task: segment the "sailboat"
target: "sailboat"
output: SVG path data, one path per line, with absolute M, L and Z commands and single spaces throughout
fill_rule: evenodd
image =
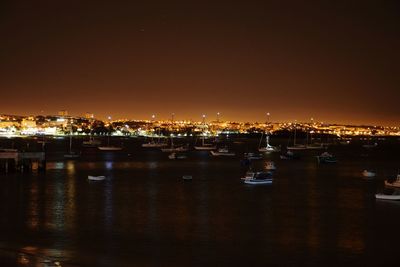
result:
M 70 137 L 69 140 L 69 150 L 68 154 L 64 154 L 64 157 L 67 158 L 78 158 L 80 155 L 77 153 L 72 151 L 72 126 L 71 124 L 69 136 Z
M 236 154 L 236 153 L 229 151 L 229 150 L 226 146 L 225 148 L 221 148 L 216 151 L 210 151 L 211 155 L 214 156 L 235 156 Z
M 95 140 L 91 134 L 89 140 L 85 141 L 82 142 L 82 145 L 86 147 L 96 147 L 100 145 L 101 145 L 101 141 L 99 140 Z
M 187 146 L 183 146 L 175 147 L 173 142 L 173 138 L 171 135 L 171 146 L 168 148 L 161 148 L 161 151 L 164 152 L 171 152 L 169 153 L 176 152 L 183 152 L 188 151 L 188 147 Z
M 266 146 L 264 147 L 260 147 L 263 137 L 264 133 L 263 132 L 260 140 L 260 143 L 258 151 L 261 152 L 275 152 L 279 150 L 278 148 L 270 145 L 269 142 L 269 136 L 267 133 L 266 138 Z
M 142 146 L 144 148 L 159 148 L 166 147 L 167 145 L 167 143 L 163 142 L 162 143 L 159 136 L 157 143 L 156 141 L 155 143 L 153 136 L 152 136 L 150 141 L 147 143 L 143 143 Z
M 363 144 L 362 147 L 365 148 L 374 148 L 378 146 L 378 143 L 376 142 L 372 144 L 371 143 L 371 138 L 368 138 L 368 142 L 367 144 Z
M 197 150 L 207 151 L 214 150 L 216 149 L 216 146 L 212 144 L 206 144 L 205 141 L 205 137 L 203 134 L 202 138 L 202 142 L 200 146 L 195 146 L 193 147 Z
M 195 150 L 207 151 L 216 150 L 216 146 L 212 144 L 206 144 L 205 141 L 205 135 L 204 130 L 206 127 L 205 119 L 205 115 L 203 115 L 203 123 L 202 121 L 203 126 L 203 130 L 201 140 L 202 138 L 202 142 L 200 146 L 199 145 L 195 146 L 197 145 L 194 146 Z
M 295 126 L 294 131 L 294 141 L 293 146 L 287 146 L 287 150 L 317 150 L 326 148 L 321 144 L 319 145 L 312 144 L 308 145 L 309 144 L 296 144 L 296 130 L 297 128 Z
M 104 151 L 119 151 L 123 149 L 122 147 L 114 146 L 110 146 L 110 135 L 108 135 L 107 144 L 107 146 L 99 146 L 98 149 Z

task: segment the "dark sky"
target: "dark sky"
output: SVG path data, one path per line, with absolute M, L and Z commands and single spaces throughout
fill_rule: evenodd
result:
M 203 113 L 214 119 L 216 112 L 221 112 L 223 119 L 246 121 L 264 121 L 269 111 L 273 121 L 304 121 L 313 117 L 318 121 L 399 125 L 400 79 L 400 1 L 339 1 L 233 1 L 122 1 L 0 1 L 0 86 L 1 90 L 0 113 L 25 114 L 55 113 L 62 108 L 77 116 L 89 110 L 99 117 L 149 118 L 154 113 L 159 118 L 169 118 L 173 111 L 178 119 L 200 119 Z

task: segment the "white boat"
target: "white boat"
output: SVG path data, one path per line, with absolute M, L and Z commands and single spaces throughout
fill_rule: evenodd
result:
M 123 149 L 122 147 L 110 146 L 99 146 L 98 149 L 104 151 L 119 151 Z
M 217 147 L 211 144 L 204 144 L 206 145 L 198 146 L 194 146 L 195 150 L 206 151 L 215 150 L 216 148 Z
M 89 180 L 98 181 L 104 180 L 106 177 L 104 176 L 90 176 L 89 174 L 88 178 Z
M 167 143 L 163 143 L 150 141 L 150 142 L 142 144 L 142 147 L 147 148 L 159 148 L 166 147 L 167 145 Z
M 275 162 L 269 161 L 267 163 L 266 161 L 265 169 L 268 170 L 276 170 L 276 167 L 274 163 Z
M 67 154 L 64 154 L 64 158 L 79 158 L 80 156 L 80 154 L 72 152 L 71 152 Z
M 398 194 L 389 195 L 385 194 L 376 194 L 375 197 L 376 199 L 383 200 L 400 200 L 400 195 Z
M 386 180 L 385 180 L 384 184 L 385 182 L 385 186 L 389 187 L 393 187 L 400 188 L 400 174 L 398 174 L 395 181 L 391 182 L 390 182 Z
M 370 177 L 375 177 L 376 175 L 376 173 L 371 171 L 365 170 L 362 172 L 362 175 L 365 177 L 372 178 Z
M 244 153 L 244 158 L 250 160 L 258 160 L 263 159 L 263 158 L 262 154 L 258 154 L 250 152 L 248 153 Z
M 214 156 L 234 156 L 237 155 L 233 152 L 231 152 L 226 148 L 221 148 L 216 151 L 210 151 L 211 155 Z
M 183 175 L 182 178 L 184 180 L 192 180 L 193 179 L 191 175 Z
M 255 172 L 251 175 L 250 171 L 249 173 L 246 174 L 246 177 L 243 182 L 246 184 L 255 185 L 259 185 L 272 184 L 273 180 L 272 178 L 272 174 L 269 172 Z
M 270 145 L 269 142 L 269 136 L 267 133 L 266 138 L 266 146 L 264 147 L 259 147 L 258 151 L 261 152 L 276 152 L 280 150 L 276 147 Z M 264 136 L 262 136 L 260 142 L 261 145 L 262 137 Z

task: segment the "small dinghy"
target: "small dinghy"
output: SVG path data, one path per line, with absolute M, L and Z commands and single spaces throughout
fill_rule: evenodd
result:
M 190 175 L 183 175 L 182 178 L 184 180 L 192 180 L 192 176 Z
M 331 154 L 327 152 L 322 153 L 319 157 L 318 155 L 317 158 L 318 163 L 336 163 L 337 161 L 336 157 L 335 157 Z
M 248 153 L 244 153 L 244 158 L 250 160 L 259 160 L 263 159 L 263 158 L 262 154 L 258 154 L 250 152 Z
M 376 173 L 371 171 L 365 170 L 362 172 L 363 177 L 370 178 L 375 177 L 376 175 Z
M 103 176 L 90 176 L 89 174 L 88 178 L 89 180 L 96 181 L 100 181 L 105 179 L 107 177 Z

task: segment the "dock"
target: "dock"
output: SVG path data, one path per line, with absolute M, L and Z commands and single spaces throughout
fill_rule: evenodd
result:
M 21 152 L 10 150 L 6 150 L 4 151 L 0 151 L 0 172 L 8 173 L 10 171 L 14 171 L 18 170 L 23 171 L 30 171 L 36 169 L 39 171 L 45 171 L 46 167 L 46 161 L 45 152 Z

